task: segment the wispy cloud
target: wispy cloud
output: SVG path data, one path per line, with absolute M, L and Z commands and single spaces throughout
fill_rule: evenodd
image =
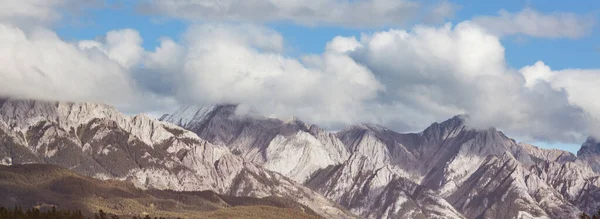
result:
M 178 18 L 206 21 L 235 21 L 261 23 L 267 22 L 288 21 L 303 25 L 314 26 L 320 26 L 371 27 L 394 26 L 409 24 L 419 17 L 423 17 L 423 10 L 428 19 L 438 21 L 454 14 L 456 6 L 446 1 L 442 1 L 434 7 L 424 7 L 419 1 L 405 0 L 341 0 L 293 1 L 247 0 L 243 1 L 237 0 L 223 0 L 219 1 L 205 0 L 190 0 L 186 1 L 170 0 L 152 0 L 140 5 L 139 10 L 144 13 L 155 14 Z
M 596 17 L 592 15 L 583 15 L 567 12 L 543 13 L 530 8 L 526 8 L 521 11 L 515 13 L 501 10 L 498 16 L 478 16 L 472 19 L 474 22 L 484 27 L 494 34 L 499 36 L 514 35 L 525 35 L 534 37 L 555 38 L 570 38 L 574 39 L 583 37 L 590 33 L 596 24 Z

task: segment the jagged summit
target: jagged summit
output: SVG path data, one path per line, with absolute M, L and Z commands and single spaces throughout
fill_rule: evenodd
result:
M 380 132 L 390 130 L 380 125 L 368 123 L 359 123 L 357 124 L 356 124 L 348 126 L 339 132 L 345 132 L 353 130 L 370 130 L 376 132 Z
M 458 114 L 460 115 L 456 115 L 451 118 L 448 119 L 441 122 L 435 122 L 430 125 L 431 126 L 442 126 L 447 127 L 451 126 L 453 127 L 460 126 L 464 126 L 469 117 L 467 114 Z
M 296 118 L 288 121 L 257 116 L 240 115 L 236 114 L 237 105 L 219 105 L 207 108 L 199 107 L 183 107 L 163 120 L 174 123 L 194 132 L 204 139 L 214 144 L 225 145 L 250 161 L 260 164 L 271 170 L 281 173 L 302 184 L 311 174 L 320 169 L 343 162 L 347 158 L 348 153 L 342 143 L 333 135 L 314 125 L 309 125 Z
M 580 149 L 578 150 L 577 155 L 580 156 L 588 155 L 592 154 L 596 154 L 600 155 L 600 142 L 594 137 L 591 136 L 586 139 L 586 140 L 582 145 Z
M 112 121 L 120 128 L 134 135 L 146 144 L 151 145 L 158 144 L 172 136 L 164 127 L 173 128 L 177 126 L 167 123 L 163 123 L 152 118 L 142 113 L 135 116 L 128 116 L 123 114 L 113 107 L 105 104 L 81 102 L 68 102 L 31 100 L 9 99 L 0 108 L 0 119 L 8 126 L 17 132 L 25 133 L 43 123 L 51 124 L 67 132 L 74 132 L 83 125 L 85 125 L 95 120 L 101 120 Z M 182 132 L 190 137 L 191 132 Z
M 586 141 L 582 145 L 580 149 L 579 149 L 577 153 L 577 157 L 588 162 L 593 170 L 597 173 L 600 173 L 600 143 L 596 138 L 592 137 L 588 137 Z

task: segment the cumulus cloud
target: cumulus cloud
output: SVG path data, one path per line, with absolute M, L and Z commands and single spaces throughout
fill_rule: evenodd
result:
M 470 114 L 469 125 L 476 128 L 497 127 L 518 137 L 529 140 L 540 139 L 552 141 L 573 142 L 579 141 L 588 133 L 587 118 L 582 110 L 568 101 L 568 93 L 551 88 L 547 83 L 541 83 L 534 87 L 525 79 L 533 76 L 524 75 L 506 65 L 504 49 L 498 37 L 489 33 L 482 27 L 472 22 L 464 22 L 454 26 L 448 24 L 442 27 L 418 26 L 410 31 L 393 29 L 363 36 L 357 50 L 350 52 L 351 57 L 371 70 L 386 88 L 385 93 L 378 96 L 377 103 L 370 112 L 378 112 L 377 123 L 384 124 L 407 130 L 421 130 L 431 121 L 439 121 L 457 114 Z
M 112 31 L 108 33 L 103 41 L 84 41 L 72 43 L 63 41 L 52 31 L 46 28 L 38 27 L 25 31 L 13 25 L 0 23 L 0 57 L 0 63 L 3 67 L 0 71 L 0 97 L 27 98 L 49 100 L 84 101 L 102 102 L 117 106 L 128 112 L 139 111 L 147 107 L 156 107 L 161 104 L 174 104 L 171 98 L 156 99 L 156 95 L 139 87 L 137 81 L 133 78 L 131 68 L 139 62 L 145 51 L 140 51 L 141 38 L 137 32 L 129 29 Z
M 159 14 L 167 16 L 194 20 L 213 21 L 230 21 L 257 22 L 290 21 L 304 25 L 339 25 L 349 27 L 395 26 L 403 25 L 419 16 L 418 12 L 428 9 L 425 13 L 429 18 L 438 21 L 453 14 L 456 6 L 444 1 L 429 10 L 429 7 L 423 7 L 418 1 L 406 0 L 321 0 L 308 2 L 304 1 L 284 0 L 223 0 L 219 1 L 205 0 L 190 0 L 186 1 L 168 0 L 152 0 L 140 6 L 140 10 L 147 13 Z
M 1 96 L 22 96 L 46 99 L 50 97 L 54 97 L 77 100 L 105 100 L 126 101 L 130 96 L 133 85 L 128 79 L 127 71 L 122 67 L 98 52 L 80 49 L 75 45 L 62 41 L 55 33 L 47 29 L 39 28 L 27 33 L 16 27 L 8 25 L 0 24 L 0 51 L 0 60 L 2 67 L 0 78 Z
M 305 56 L 298 59 L 285 56 L 279 48 L 283 47 L 279 40 L 261 41 L 255 39 L 280 39 L 279 33 L 258 26 L 223 24 L 204 24 L 190 27 L 180 43 L 167 39 L 153 52 L 146 56 L 145 72 L 154 72 L 163 84 L 156 87 L 169 87 L 168 93 L 184 103 L 209 104 L 228 102 L 239 103 L 266 116 L 272 115 L 284 119 L 293 116 L 334 130 L 359 121 L 385 125 L 399 131 L 419 131 L 430 123 L 465 113 L 470 115 L 469 125 L 476 128 L 488 128 L 494 126 L 524 140 L 578 142 L 591 132 L 589 108 L 573 102 L 570 93 L 548 81 L 552 74 L 548 67 L 533 71 L 513 69 L 506 65 L 504 49 L 499 38 L 473 22 L 464 22 L 455 26 L 448 24 L 440 27 L 417 26 L 411 30 L 394 29 L 363 35 L 360 39 L 339 36 L 332 39 L 325 47 L 324 53 Z
M 473 21 L 479 24 L 498 36 L 515 35 L 526 35 L 536 37 L 559 38 L 579 38 L 585 36 L 590 33 L 595 24 L 595 17 L 590 15 L 579 15 L 574 13 L 560 12 L 545 14 L 530 8 L 526 8 L 521 11 L 514 13 L 503 10 L 499 11 L 499 16 L 479 16 L 474 18 Z
M 249 105 L 263 113 L 270 114 L 283 118 L 300 115 L 307 119 L 324 123 L 347 123 L 359 119 L 356 111 L 346 110 L 361 106 L 362 101 L 374 98 L 382 87 L 369 70 L 358 64 L 343 52 L 354 49 L 355 44 L 335 41 L 329 44 L 325 53 L 315 57 L 315 62 L 307 63 L 288 57 L 278 52 L 279 42 L 273 40 L 271 45 L 260 39 L 281 39 L 278 33 L 260 27 L 219 24 L 206 24 L 191 27 L 184 36 L 183 46 L 186 50 L 182 60 L 178 65 L 182 66 L 181 75 L 162 75 L 178 78 L 177 95 L 182 99 L 196 103 L 212 104 L 226 102 L 239 103 Z
M 590 134 L 600 137 L 600 103 L 594 100 L 597 93 L 600 92 L 600 88 L 596 85 L 600 84 L 600 69 L 570 69 L 554 71 L 542 61 L 539 61 L 533 65 L 524 67 L 520 71 L 525 77 L 527 86 L 531 89 L 540 84 L 548 83 L 553 90 L 566 93 L 568 104 L 579 107 L 584 113 L 585 120 L 590 130 Z
M 102 42 L 91 40 L 83 40 L 78 43 L 79 48 L 84 49 L 97 49 L 107 55 L 111 60 L 115 61 L 125 68 L 130 68 L 139 63 L 145 51 L 141 46 L 143 40 L 138 31 L 131 29 L 124 29 L 120 30 L 108 31 Z

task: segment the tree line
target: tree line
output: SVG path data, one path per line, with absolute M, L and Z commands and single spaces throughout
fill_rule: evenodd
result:
M 54 207 L 46 211 L 42 211 L 37 208 L 23 209 L 19 206 L 15 206 L 14 208 L 10 208 L 0 207 L 0 218 L 3 219 L 120 219 L 120 217 L 116 215 L 109 215 L 100 209 L 93 217 L 85 217 L 81 210 L 71 210 L 57 209 Z M 132 219 L 166 219 L 161 217 L 152 217 L 148 215 L 142 216 L 133 216 Z
M 585 213 L 583 213 L 580 215 L 580 219 L 600 219 L 600 210 L 597 210 L 599 211 L 595 214 L 591 215 L 591 216 Z

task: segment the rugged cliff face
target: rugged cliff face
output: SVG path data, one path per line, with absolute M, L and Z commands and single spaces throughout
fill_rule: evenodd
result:
M 261 197 L 276 195 L 290 197 L 314 209 L 317 213 L 329 217 L 351 217 L 333 203 L 317 193 L 277 173 L 268 170 L 231 153 L 227 147 L 213 144 L 200 138 L 196 134 L 169 123 L 161 122 L 144 115 L 130 116 L 123 115 L 113 108 L 105 105 L 86 103 L 73 103 L 15 100 L 5 100 L 0 105 L 0 159 L 4 165 L 34 163 L 44 163 L 62 166 L 82 174 L 101 179 L 116 179 L 129 181 L 141 188 L 166 189 L 186 191 L 212 190 L 219 193 L 228 195 Z
M 213 143 L 221 143 L 259 164 L 288 176 L 348 208 L 354 213 L 370 218 L 561 218 L 574 218 L 583 211 L 590 212 L 598 208 L 597 174 L 592 171 L 594 160 L 591 155 L 577 156 L 566 151 L 542 149 L 531 145 L 515 142 L 496 129 L 476 130 L 465 126 L 466 116 L 457 116 L 441 123 L 435 123 L 420 133 L 401 134 L 379 126 L 364 124 L 351 126 L 333 135 L 314 126 L 310 126 L 296 120 L 286 122 L 274 119 L 236 115 L 234 104 L 199 109 L 187 107 L 179 110 L 165 119 L 197 133 Z M 309 166 L 316 164 L 308 170 L 281 167 Z M 311 154 L 306 148 L 319 148 L 320 153 Z M 302 144 L 297 143 L 312 136 L 316 139 Z M 587 142 L 583 148 L 595 148 L 596 144 Z M 318 157 L 314 159 L 298 159 L 311 156 Z M 311 172 L 310 177 L 306 178 L 304 172 Z M 320 164 L 314 160 L 328 160 Z M 339 141 L 345 150 L 341 150 Z
M 465 117 L 458 116 L 441 123 L 435 123 L 421 133 L 409 134 L 401 134 L 382 128 L 375 128 L 368 126 L 355 126 L 342 131 L 337 134 L 351 151 L 353 157 L 358 154 L 368 157 L 374 165 L 369 169 L 375 171 L 400 169 L 381 177 L 370 174 L 355 174 L 362 176 L 351 179 L 374 178 L 385 179 L 377 184 L 369 183 L 365 184 L 357 183 L 362 186 L 357 189 L 346 189 L 347 185 L 357 181 L 332 180 L 326 183 L 341 184 L 337 186 L 331 186 L 333 191 L 344 191 L 346 196 L 350 194 L 361 194 L 356 191 L 368 191 L 372 194 L 384 190 L 382 185 L 393 183 L 392 176 L 403 176 L 421 186 L 423 190 L 437 194 L 439 199 L 446 201 L 452 206 L 445 209 L 446 215 L 453 215 L 449 212 L 458 211 L 466 218 L 574 218 L 583 211 L 594 211 L 598 202 L 578 200 L 572 195 L 592 192 L 584 197 L 591 200 L 596 194 L 596 176 L 589 168 L 588 164 L 578 159 L 572 154 L 564 151 L 542 149 L 531 145 L 519 144 L 495 129 L 475 130 L 465 126 Z M 363 216 L 370 210 L 358 210 L 349 205 L 350 209 Z M 329 197 L 336 198 L 326 191 L 319 190 Z M 319 188 L 319 185 L 308 184 L 312 188 Z M 337 172 L 343 172 L 344 167 L 338 167 Z M 361 172 L 369 172 L 361 168 Z

